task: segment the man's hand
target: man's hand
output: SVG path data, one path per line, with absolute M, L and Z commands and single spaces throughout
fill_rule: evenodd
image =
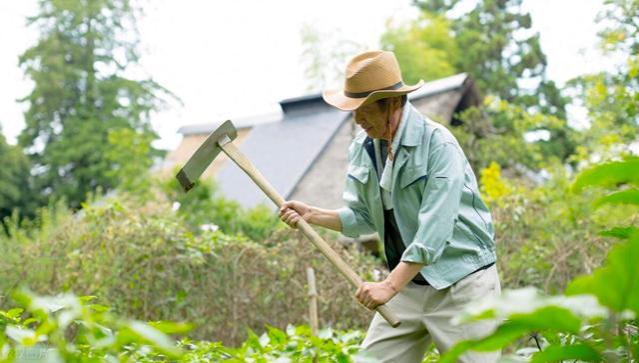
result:
M 373 310 L 380 305 L 383 305 L 396 295 L 398 291 L 394 287 L 389 280 L 385 280 L 379 283 L 373 282 L 365 282 L 361 284 L 356 293 L 356 297 L 359 302 L 370 310 Z
M 280 219 L 291 227 L 296 228 L 297 224 L 302 217 L 308 223 L 311 217 L 311 207 L 303 202 L 295 201 L 286 201 L 280 209 L 279 213 Z

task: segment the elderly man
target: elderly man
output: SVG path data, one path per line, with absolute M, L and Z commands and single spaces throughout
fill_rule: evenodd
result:
M 348 177 L 344 193 L 345 207 L 337 210 L 327 210 L 296 201 L 287 201 L 280 211 L 280 219 L 294 227 L 301 217 L 309 223 L 339 231 L 350 238 L 377 231 L 384 244 L 384 250 L 390 273 L 383 282 L 364 282 L 357 291 L 356 296 L 360 303 L 370 309 L 385 303 L 403 320 L 401 327 L 393 328 L 376 313 L 362 345 L 361 357 L 370 357 L 383 362 L 421 362 L 426 349 L 433 341 L 441 353 L 447 351 L 458 341 L 477 337 L 487 333 L 496 326 L 492 321 L 459 326 L 451 324 L 451 319 L 469 302 L 500 293 L 500 284 L 495 264 L 496 260 L 493 227 L 489 210 L 480 197 L 475 176 L 455 137 L 444 127 L 425 117 L 407 101 L 407 93 L 420 88 L 423 82 L 411 86 L 403 83 L 398 63 L 392 52 L 372 51 L 357 55 L 347 64 L 344 90 L 324 91 L 323 97 L 326 102 L 342 110 L 352 111 L 355 122 L 364 129 L 354 140 L 349 149 Z M 463 362 L 495 362 L 500 353 L 482 353 L 470 352 L 459 358 Z

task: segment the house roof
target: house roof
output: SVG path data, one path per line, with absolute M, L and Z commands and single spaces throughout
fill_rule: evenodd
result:
M 252 127 L 240 147 L 242 151 L 273 186 L 285 199 L 291 195 L 299 182 L 327 146 L 340 127 L 350 116 L 350 112 L 341 111 L 325 103 L 319 93 L 284 100 L 280 102 L 281 112 L 265 115 L 232 120 L 237 129 Z M 270 203 L 262 192 L 238 166 L 231 162 L 226 162 L 217 173 L 216 179 L 221 191 L 226 197 L 237 201 L 245 207 L 251 207 L 263 202 Z M 409 94 L 409 99 L 417 100 L 450 91 L 457 91 L 474 97 L 476 90 L 472 85 L 472 79 L 465 73 L 425 83 L 419 90 Z M 185 126 L 179 130 L 184 136 L 196 134 L 208 134 L 217 128 L 222 122 Z
M 320 94 L 312 94 L 298 97 L 286 99 L 280 102 L 281 112 L 276 112 L 233 119 L 233 123 L 237 129 L 247 128 L 283 120 L 285 115 L 291 115 L 299 113 L 317 111 L 324 112 L 327 106 L 321 99 Z M 466 72 L 440 79 L 427 82 L 419 89 L 409 94 L 409 100 L 419 99 L 454 90 L 465 90 L 471 88 L 472 80 Z M 187 125 L 179 128 L 177 132 L 185 136 L 197 134 L 207 134 L 211 132 L 221 125 L 226 120 L 218 120 L 220 121 Z
M 455 75 L 427 82 L 416 91 L 409 93 L 409 99 L 412 100 L 435 95 L 441 93 L 464 88 L 469 87 L 469 84 L 472 80 L 467 73 L 461 73 Z
M 318 94 L 280 101 L 283 112 L 281 119 L 276 122 L 265 123 L 254 126 L 240 147 L 242 151 L 263 175 L 284 198 L 288 197 L 313 163 L 327 145 L 344 121 L 349 117 L 350 113 L 341 111 L 329 106 L 322 99 Z M 226 163 L 220 170 L 216 177 L 220 190 L 226 197 L 238 201 L 241 205 L 249 207 L 268 201 L 262 192 L 235 163 Z

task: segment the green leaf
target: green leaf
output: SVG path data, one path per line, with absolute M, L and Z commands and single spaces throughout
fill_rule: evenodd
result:
M 455 362 L 460 355 L 469 350 L 482 351 L 486 352 L 499 350 L 515 341 L 517 339 L 531 331 L 541 331 L 548 330 L 560 332 L 569 332 L 575 334 L 579 332 L 582 323 L 581 319 L 574 314 L 570 310 L 557 306 L 547 306 L 528 313 L 519 313 L 513 314 L 491 334 L 481 339 L 463 341 L 454 346 L 453 348 L 442 356 L 440 362 Z
M 22 325 L 27 326 L 32 323 L 36 323 L 40 321 L 39 320 L 35 318 L 27 318 L 29 319 L 25 319 L 22 323 Z
M 581 328 L 582 320 L 578 317 L 569 309 L 557 306 L 546 306 L 531 313 L 523 314 L 517 314 L 511 315 L 509 319 L 511 323 L 519 324 L 526 327 L 531 331 L 552 330 L 577 334 Z
M 79 298 L 81 302 L 86 303 L 87 303 L 95 299 L 97 299 L 97 297 L 93 295 L 87 295 L 83 296 L 80 296 Z
M 605 196 L 598 199 L 594 202 L 594 207 L 599 207 L 604 204 L 630 204 L 639 205 L 639 189 L 628 189 L 622 191 L 616 192 Z
M 0 311 L 0 316 L 3 316 L 13 321 L 18 321 L 20 317 L 24 311 L 24 309 L 20 308 L 14 308 L 4 312 L 6 311 Z
M 451 350 L 442 355 L 439 361 L 441 363 L 456 362 L 458 357 L 468 350 L 474 350 L 478 348 L 482 348 L 486 351 L 494 350 L 498 350 L 514 341 L 526 333 L 528 329 L 522 325 L 510 322 L 506 322 L 497 328 L 495 332 L 486 338 L 479 340 L 468 340 L 460 342 L 454 346 Z
M 268 326 L 268 337 L 273 344 L 283 344 L 287 342 L 288 340 L 288 334 L 283 331 L 274 327 L 270 326 Z M 294 329 L 292 332 L 294 333 Z
M 592 347 L 586 344 L 577 344 L 575 345 L 562 346 L 560 345 L 552 345 L 540 352 L 534 354 L 530 362 L 534 363 L 553 362 L 571 359 L 569 360 L 589 361 L 600 362 L 602 358 L 601 354 Z
M 639 228 L 635 227 L 616 227 L 611 229 L 603 231 L 599 233 L 602 236 L 613 237 L 623 239 L 628 239 L 634 233 L 639 233 Z
M 106 312 L 110 310 L 110 307 L 104 305 L 98 304 L 92 304 L 88 305 L 88 307 L 95 312 L 101 313 Z
M 622 183 L 627 183 L 639 185 L 639 158 L 632 157 L 622 161 L 606 163 L 598 165 L 584 171 L 577 177 L 575 182 L 572 187 L 574 191 L 578 192 L 588 186 L 602 186 L 604 187 L 615 186 Z
M 597 269 L 590 275 L 579 277 L 572 281 L 566 290 L 566 294 L 592 294 L 596 296 L 601 304 L 615 311 L 620 312 L 629 309 L 639 314 L 639 262 L 639 235 L 634 233 L 628 241 L 621 242 L 612 248 L 603 266 Z
M 195 324 L 189 323 L 180 322 L 160 321 L 150 322 L 148 324 L 161 332 L 167 334 L 183 334 L 188 332 L 192 330 L 195 326 Z

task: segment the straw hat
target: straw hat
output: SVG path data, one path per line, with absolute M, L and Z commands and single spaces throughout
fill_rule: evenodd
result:
M 346 68 L 344 88 L 337 90 L 324 90 L 323 95 L 324 100 L 329 104 L 342 110 L 349 111 L 354 110 L 365 104 L 371 103 L 383 98 L 401 96 L 417 89 L 423 85 L 422 79 L 416 85 L 404 85 L 398 62 L 393 52 L 387 51 L 368 51 L 355 56 L 348 64 Z

